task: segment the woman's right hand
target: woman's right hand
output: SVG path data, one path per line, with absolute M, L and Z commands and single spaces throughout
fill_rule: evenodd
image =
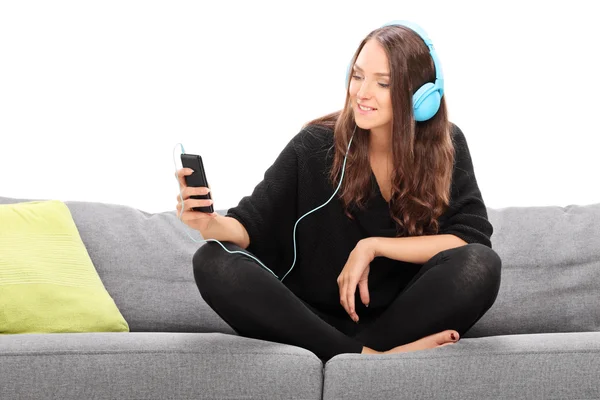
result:
M 203 187 L 187 187 L 184 176 L 191 175 L 194 171 L 186 167 L 177 171 L 177 176 L 181 190 L 181 195 L 183 198 L 183 211 L 182 208 L 182 200 L 179 193 L 177 195 L 177 217 L 181 219 L 188 226 L 199 231 L 204 237 L 204 232 L 208 229 L 211 223 L 219 214 L 215 212 L 209 213 L 191 210 L 192 207 L 204 207 L 213 204 L 213 200 L 209 199 L 191 199 L 190 196 L 197 195 L 205 195 L 209 193 L 209 188 Z

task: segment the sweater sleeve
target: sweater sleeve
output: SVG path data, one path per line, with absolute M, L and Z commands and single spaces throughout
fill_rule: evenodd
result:
M 440 218 L 440 227 L 439 234 L 453 234 L 468 243 L 479 243 L 492 248 L 491 239 L 493 228 L 488 219 L 487 210 L 477 182 L 467 141 L 462 131 L 457 126 L 453 124 L 453 140 L 455 147 L 455 160 L 452 179 L 451 192 L 451 199 L 449 207 Z
M 281 278 L 282 271 L 287 271 L 292 264 L 288 254 L 293 254 L 292 232 L 297 213 L 297 188 L 298 176 L 295 143 L 296 135 L 285 147 L 266 171 L 262 180 L 255 187 L 251 194 L 242 198 L 237 206 L 229 209 L 226 216 L 234 218 L 244 226 L 248 233 L 250 241 L 247 251 L 251 253 L 276 274 Z

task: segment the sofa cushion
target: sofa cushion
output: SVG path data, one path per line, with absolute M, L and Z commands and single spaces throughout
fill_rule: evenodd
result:
M 492 244 L 502 259 L 502 269 L 501 284 L 496 301 L 490 309 L 463 337 L 471 337 L 520 333 L 600 331 L 600 242 L 600 204 L 536 207 L 512 207 L 500 209 L 488 209 L 489 218 L 494 228 Z
M 566 333 L 515 335 L 465 339 L 451 345 L 428 350 L 389 355 L 339 355 L 329 360 L 325 366 L 324 400 L 335 399 L 357 400 L 368 399 L 477 399 L 600 399 L 600 332 L 587 333 Z
M 92 398 L 115 399 L 321 399 L 323 380 L 323 365 L 317 356 L 302 348 L 218 333 L 94 333 L 90 334 L 16 335 L 0 339 L 0 399 L 88 399 Z
M 200 234 L 177 219 L 176 210 L 152 214 L 128 206 L 93 202 L 65 201 L 72 215 L 81 237 L 101 279 L 133 332 L 219 332 L 237 334 L 203 300 L 197 288 L 193 277 L 192 258 L 199 245 L 191 239 L 201 240 Z M 0 197 L 0 204 L 19 202 L 30 200 Z
M 35 201 L 0 205 L 0 325 L 0 334 L 74 332 L 127 332 L 129 328 L 110 295 L 106 290 L 91 261 L 67 206 L 59 201 Z

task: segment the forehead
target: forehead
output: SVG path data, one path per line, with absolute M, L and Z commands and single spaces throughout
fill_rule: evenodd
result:
M 367 72 L 376 72 L 389 73 L 389 66 L 387 54 L 381 45 L 375 40 L 372 39 L 367 41 L 361 50 L 356 60 L 355 64 Z

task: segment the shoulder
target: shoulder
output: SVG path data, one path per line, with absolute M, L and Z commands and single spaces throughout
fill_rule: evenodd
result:
M 333 145 L 334 139 L 333 129 L 319 125 L 309 125 L 302 128 L 295 136 L 292 140 L 295 148 L 298 155 L 306 155 L 308 156 L 313 155 L 322 151 L 327 151 Z
M 455 150 L 455 164 L 460 163 L 466 159 L 470 161 L 470 153 L 469 148 L 466 137 L 460 127 L 454 123 L 450 122 L 451 139 Z
M 464 144 L 466 144 L 466 140 L 465 136 L 463 132 L 458 125 L 452 122 L 449 122 L 450 128 L 449 128 L 452 140 L 454 145 L 457 146 L 461 146 Z

